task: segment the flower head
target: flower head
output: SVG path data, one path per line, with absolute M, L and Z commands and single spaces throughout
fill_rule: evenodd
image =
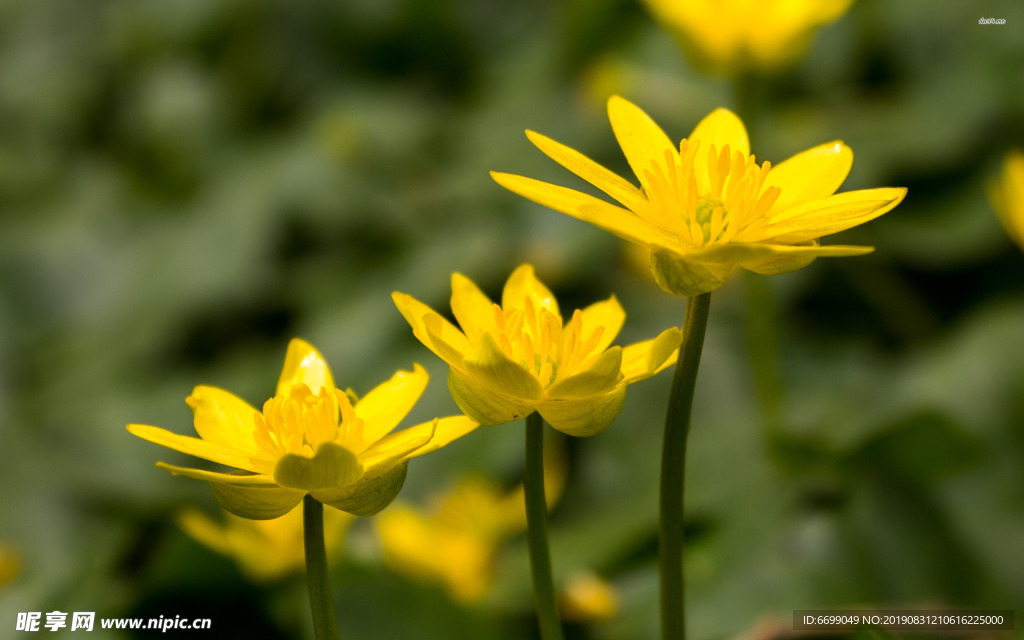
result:
M 1016 150 L 1007 154 L 1003 166 L 1003 173 L 999 180 L 990 186 L 990 197 L 997 212 L 1010 237 L 1024 250 L 1024 152 Z
M 814 29 L 843 15 L 853 0 L 644 0 L 658 20 L 679 37 L 683 46 L 699 60 L 721 70 L 735 70 L 751 68 L 772 69 L 789 62 L 805 50 Z
M 660 287 L 674 295 L 693 296 L 719 288 L 735 266 L 771 276 L 801 268 L 819 256 L 848 256 L 869 253 L 873 248 L 841 245 L 819 246 L 818 239 L 876 218 L 896 206 L 906 194 L 903 188 L 879 188 L 835 194 L 852 167 L 852 151 L 840 141 L 823 144 L 798 154 L 774 167 L 767 162 L 756 164 L 743 123 L 729 110 L 718 109 L 703 119 L 689 136 L 676 147 L 659 127 L 638 107 L 616 95 L 607 103 L 613 131 L 642 188 L 637 187 L 574 150 L 537 133 L 527 131 L 528 138 L 547 155 L 619 202 L 621 206 L 563 187 L 520 176 L 491 172 L 495 180 L 506 188 L 536 202 L 588 222 L 649 250 L 651 271 Z
M 360 399 L 336 388 L 326 362 L 313 346 L 298 338 L 290 342 L 275 396 L 264 402 L 262 413 L 233 394 L 215 387 L 197 386 L 186 401 L 193 412 L 198 438 L 179 435 L 157 427 L 136 424 L 128 425 L 128 431 L 153 443 L 237 469 L 230 473 L 184 468 L 160 462 L 156 465 L 178 475 L 209 481 L 219 503 L 232 514 L 251 519 L 273 519 L 288 513 L 307 494 L 321 502 L 356 515 L 371 516 L 387 506 L 399 492 L 404 481 L 408 459 L 439 448 L 474 429 L 478 424 L 463 416 L 440 419 L 391 433 L 420 398 L 429 376 L 418 364 L 413 371 L 400 371 Z
M 187 508 L 180 513 L 177 520 L 180 527 L 190 536 L 212 550 L 235 560 L 245 575 L 254 582 L 266 582 L 275 580 L 304 567 L 303 524 L 301 508 L 297 507 L 281 517 L 269 520 L 254 520 L 242 518 L 226 512 L 222 521 L 217 521 L 196 508 Z M 328 556 L 340 552 L 341 540 L 344 532 L 355 519 L 353 515 L 334 509 L 329 509 L 324 512 L 324 532 Z
M 673 352 L 681 340 L 680 332 L 673 327 L 655 338 L 626 347 L 610 346 L 624 322 L 625 314 L 615 297 L 576 311 L 564 321 L 554 295 L 536 278 L 532 265 L 524 264 L 515 270 L 504 287 L 501 305 L 495 304 L 466 277 L 453 273 L 451 306 L 461 331 L 427 306 L 406 294 L 395 292 L 392 297 L 419 340 L 450 365 L 448 386 L 459 408 L 483 425 L 504 424 L 538 411 L 551 426 L 570 435 L 593 435 L 608 426 L 621 410 L 627 384 L 652 376 L 674 362 Z

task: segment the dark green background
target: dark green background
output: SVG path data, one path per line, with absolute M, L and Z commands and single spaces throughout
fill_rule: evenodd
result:
M 217 512 L 206 485 L 154 469 L 154 461 L 187 459 L 129 436 L 123 425 L 135 421 L 192 433 L 185 397 L 198 382 L 220 386 L 259 404 L 272 392 L 288 339 L 301 335 L 322 349 L 340 384 L 363 392 L 416 360 L 434 379 L 412 420 L 453 413 L 440 361 L 418 343 L 388 297 L 397 288 L 446 311 L 450 272 L 460 270 L 494 296 L 515 265 L 530 260 L 569 310 L 616 293 L 629 314 L 621 343 L 645 339 L 682 320 L 684 301 L 664 294 L 629 267 L 617 238 L 503 191 L 486 172 L 511 171 L 574 186 L 581 183 L 531 147 L 522 130 L 539 130 L 622 172 L 628 171 L 603 112 L 611 89 L 641 105 L 677 141 L 715 106 L 736 106 L 734 82 L 698 73 L 640 6 L 625 0 L 387 0 L 288 3 L 245 0 L 14 0 L 0 3 L 0 538 L 21 550 L 24 567 L 18 581 L 0 588 L 0 635 L 13 634 L 17 611 L 95 611 L 98 616 L 209 616 L 217 638 L 310 637 L 301 577 L 266 587 L 249 587 L 234 565 L 186 538 L 172 521 L 178 507 L 195 504 Z M 688 475 L 688 623 L 694 640 L 731 637 L 769 617 L 788 625 L 793 609 L 893 606 L 1013 608 L 1024 600 L 1024 254 L 1001 230 L 984 193 L 1008 147 L 1024 145 L 1024 5 L 1017 1 L 861 0 L 838 22 L 823 29 L 799 65 L 758 83 L 754 152 L 774 163 L 818 143 L 843 138 L 856 155 L 845 189 L 908 186 L 906 202 L 879 220 L 825 241 L 877 246 L 868 257 L 817 261 L 803 271 L 767 280 L 783 394 L 778 431 L 769 436 L 758 408 L 747 327 L 753 313 L 741 273 L 715 293 L 695 409 Z M 568 487 L 551 520 L 556 575 L 589 566 L 611 580 L 621 593 L 623 612 L 608 624 L 571 630 L 575 638 L 636 640 L 657 637 L 656 502 L 660 433 L 668 375 L 631 387 L 622 416 L 604 435 L 570 442 Z M 531 638 L 533 632 L 524 542 L 516 538 L 500 555 L 498 588 L 480 608 L 462 609 L 434 587 L 412 584 L 380 567 L 364 522 L 351 533 L 349 558 L 333 571 L 344 638 Z M 412 464 L 403 500 L 424 499 L 471 470 L 514 484 L 520 471 L 522 425 L 488 428 Z M 979 17 L 1004 18 L 1006 25 L 978 25 Z

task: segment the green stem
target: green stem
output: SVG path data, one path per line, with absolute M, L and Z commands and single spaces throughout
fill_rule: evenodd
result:
M 685 636 L 685 613 L 683 563 L 683 504 L 685 472 L 685 457 L 695 385 L 701 356 L 710 305 L 710 292 L 688 298 L 683 329 L 683 338 L 670 392 L 664 435 L 662 457 L 659 531 L 662 640 L 682 640 Z
M 327 567 L 323 519 L 323 504 L 306 494 L 303 501 L 303 513 L 304 539 L 308 586 L 315 639 L 320 640 L 338 640 L 340 636 L 338 631 Z
M 536 412 L 526 417 L 526 438 L 524 487 L 528 532 L 528 542 L 536 610 L 543 640 L 562 640 L 562 629 L 557 613 L 550 558 L 547 528 L 547 508 L 545 494 L 543 460 L 543 418 Z

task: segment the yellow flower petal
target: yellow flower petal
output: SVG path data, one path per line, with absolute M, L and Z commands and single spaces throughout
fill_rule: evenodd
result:
M 253 438 L 255 408 L 233 394 L 219 388 L 201 385 L 196 387 L 186 401 L 193 413 L 195 429 L 202 439 L 209 442 L 225 445 L 256 456 L 258 449 Z
M 381 438 L 369 447 L 360 457 L 364 465 L 368 469 L 380 466 L 388 466 L 397 461 L 409 457 L 415 451 L 427 444 L 433 436 L 439 420 L 435 420 L 419 426 L 398 431 Z
M 840 141 L 834 141 L 799 153 L 771 168 L 766 178 L 762 190 L 775 186 L 780 189 L 780 194 L 772 208 L 777 211 L 782 211 L 798 204 L 831 196 L 844 182 L 852 166 L 853 160 L 852 150 Z
M 386 382 L 379 385 L 363 397 L 354 407 L 355 414 L 364 421 L 363 437 L 365 442 L 375 442 L 393 430 L 412 409 L 426 388 L 429 376 L 425 369 L 418 364 L 414 364 L 414 371 L 398 371 Z
M 315 490 L 345 487 L 352 484 L 363 475 L 363 468 L 355 454 L 346 448 L 332 442 L 327 442 L 320 445 L 312 458 L 290 453 L 286 454 L 279 459 L 274 470 L 274 478 L 279 486 L 310 492 Z
M 358 516 L 369 517 L 378 513 L 394 501 L 404 484 L 407 472 L 408 461 L 404 461 L 392 466 L 380 466 L 369 469 L 362 478 L 350 486 L 336 489 L 315 491 L 310 493 L 314 498 L 327 505 Z
M 655 244 L 663 246 L 671 246 L 676 241 L 665 232 L 655 227 L 630 211 L 577 191 L 525 177 L 497 172 L 491 172 L 491 177 L 503 187 L 539 204 L 595 225 L 626 240 L 642 245 Z
M 881 188 L 840 193 L 786 210 L 770 217 L 767 227 L 763 230 L 764 238 L 787 244 L 794 244 L 815 239 L 853 227 L 878 217 L 897 206 L 906 194 L 906 188 Z
M 425 304 L 406 294 L 396 291 L 391 295 L 395 304 L 412 328 L 415 336 L 426 346 L 449 364 L 461 364 L 462 358 L 469 350 L 469 343 L 464 334 Z M 428 318 L 430 325 L 428 330 Z
M 233 483 L 224 483 L 210 482 L 211 490 L 219 505 L 231 513 L 240 517 L 255 520 L 270 520 L 284 515 L 297 506 L 302 500 L 306 492 L 275 486 L 271 487 L 240 485 Z
M 539 399 L 543 392 L 540 384 L 536 378 L 517 363 L 509 359 L 496 344 L 488 333 L 481 340 L 472 356 L 465 359 L 463 368 L 467 374 L 494 392 L 525 401 L 534 401 Z
M 448 377 L 448 388 L 459 409 L 468 416 L 483 425 L 499 425 L 523 418 L 533 412 L 534 401 L 526 401 L 508 396 L 481 385 L 464 373 L 452 367 Z
M 130 433 L 155 444 L 197 457 L 221 464 L 249 471 L 256 472 L 250 458 L 229 445 L 215 443 L 192 437 L 179 435 L 161 428 L 153 426 L 135 424 L 131 424 L 126 426 Z
M 531 131 L 526 131 L 528 138 L 543 152 L 551 158 L 605 193 L 630 210 L 642 216 L 649 207 L 647 199 L 637 187 L 584 155 L 541 134 Z
M 696 140 L 700 142 L 694 161 L 695 176 L 702 192 L 707 192 L 710 188 L 708 157 L 712 145 L 720 152 L 727 144 L 732 152 L 740 151 L 744 156 L 749 155 L 749 141 L 746 130 L 742 122 L 733 112 L 723 108 L 718 108 L 701 120 L 688 139 L 691 144 Z
M 427 443 L 408 455 L 411 459 L 439 449 L 471 432 L 480 426 L 478 422 L 466 416 L 453 416 L 439 419 L 436 424 L 426 423 L 412 427 L 408 430 L 417 430 L 424 432 L 432 427 L 433 434 Z
M 537 406 L 537 410 L 552 427 L 568 435 L 584 437 L 594 435 L 607 428 L 620 413 L 625 399 L 626 385 L 621 385 L 603 395 L 579 399 L 546 401 Z
M 646 192 L 650 192 L 651 188 L 646 175 L 653 164 L 664 165 L 666 154 L 679 155 L 676 146 L 653 120 L 637 106 L 620 96 L 612 96 L 607 104 L 609 119 L 614 133 L 630 166 Z
M 678 349 L 682 339 L 682 332 L 677 328 L 673 327 L 664 331 L 654 339 L 640 342 L 624 347 L 623 352 L 621 370 L 627 384 L 632 382 L 641 380 L 654 375 L 675 363 Z
M 625 312 L 614 295 L 607 300 L 595 303 L 583 309 L 581 313 L 582 335 L 577 338 L 585 340 L 596 331 L 600 329 L 602 331 L 600 339 L 594 348 L 594 352 L 601 352 L 608 348 L 618 334 L 625 320 Z
M 329 369 L 323 357 L 310 343 L 298 338 L 293 338 L 289 344 L 284 364 L 277 387 L 276 396 L 286 395 L 291 386 L 297 384 L 304 384 L 315 394 L 319 393 L 321 388 L 334 389 L 334 383 Z
M 525 300 L 529 298 L 535 310 L 545 309 L 556 317 L 561 318 L 556 298 L 548 288 L 536 278 L 533 266 L 529 264 L 523 264 L 516 268 L 507 281 L 503 290 L 502 299 L 502 308 L 505 310 L 525 308 Z
M 265 474 L 258 474 L 222 473 L 179 466 L 157 461 L 156 466 L 169 472 L 176 476 L 188 477 L 209 482 L 216 482 L 250 486 L 275 486 L 276 482 L 272 476 Z
M 493 329 L 495 325 L 494 304 L 470 279 L 459 273 L 453 273 L 451 277 L 452 294 L 451 299 L 451 308 L 464 333 L 471 342 L 477 340 L 484 333 Z
M 546 393 L 546 397 L 551 400 L 572 399 L 586 398 L 604 394 L 611 390 L 621 380 L 622 351 L 621 347 L 616 346 L 604 352 L 589 369 L 564 379 L 551 386 Z

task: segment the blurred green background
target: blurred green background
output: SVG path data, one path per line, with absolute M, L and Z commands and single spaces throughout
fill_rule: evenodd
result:
M 233 564 L 183 535 L 173 517 L 186 504 L 218 513 L 207 486 L 154 469 L 154 461 L 186 459 L 130 436 L 123 425 L 138 421 L 192 434 L 185 396 L 199 383 L 221 386 L 256 404 L 270 396 L 289 338 L 300 335 L 320 347 L 340 384 L 365 392 L 400 368 L 423 363 L 433 379 L 412 420 L 454 413 L 441 362 L 418 343 L 388 297 L 396 289 L 446 310 L 451 271 L 462 271 L 494 297 L 515 265 L 530 260 L 569 310 L 617 294 L 629 316 L 619 343 L 644 339 L 682 321 L 684 302 L 662 293 L 630 262 L 617 238 L 505 192 L 486 173 L 498 169 L 580 186 L 527 142 L 523 129 L 540 130 L 624 174 L 628 171 L 603 112 L 612 91 L 638 103 L 677 141 L 715 106 L 736 106 L 733 82 L 695 71 L 671 38 L 633 0 L 355 0 L 295 3 L 245 0 L 6 0 L 0 4 L 0 542 L 16 551 L 21 569 L 14 581 L 0 587 L 0 636 L 13 637 L 17 611 L 95 611 L 97 616 L 210 617 L 217 638 L 311 638 L 302 577 L 252 587 Z M 688 625 L 695 640 L 733 637 L 772 618 L 788 628 L 793 609 L 863 606 L 1014 608 L 1024 599 L 1024 255 L 999 226 L 984 193 L 1008 147 L 1024 145 L 1024 3 L 858 0 L 844 18 L 822 29 L 799 64 L 760 82 L 753 151 L 773 163 L 819 143 L 843 138 L 857 158 L 844 189 L 905 185 L 910 195 L 893 213 L 825 242 L 875 245 L 869 257 L 818 261 L 797 273 L 764 280 L 771 312 L 746 304 L 751 285 L 739 272 L 715 294 L 695 407 L 687 485 Z M 570 628 L 571 638 L 636 640 L 657 637 L 657 466 L 668 374 L 631 388 L 619 420 L 599 437 L 569 441 L 567 489 L 550 518 L 556 579 L 585 566 L 608 578 L 621 595 L 622 610 L 611 622 Z M 332 570 L 344 638 L 535 638 L 524 541 L 517 537 L 499 553 L 496 590 L 477 607 L 453 604 L 439 587 L 411 582 L 381 566 L 371 527 L 363 521 L 348 534 L 345 557 Z M 514 486 L 521 471 L 522 425 L 488 428 L 412 464 L 402 501 L 422 500 L 473 471 Z M 777 421 L 761 415 L 752 364 L 751 319 L 763 313 L 776 348 L 781 400 Z M 153 637 L 95 630 L 89 638 Z M 978 25 L 981 16 L 1006 19 L 1006 25 Z

